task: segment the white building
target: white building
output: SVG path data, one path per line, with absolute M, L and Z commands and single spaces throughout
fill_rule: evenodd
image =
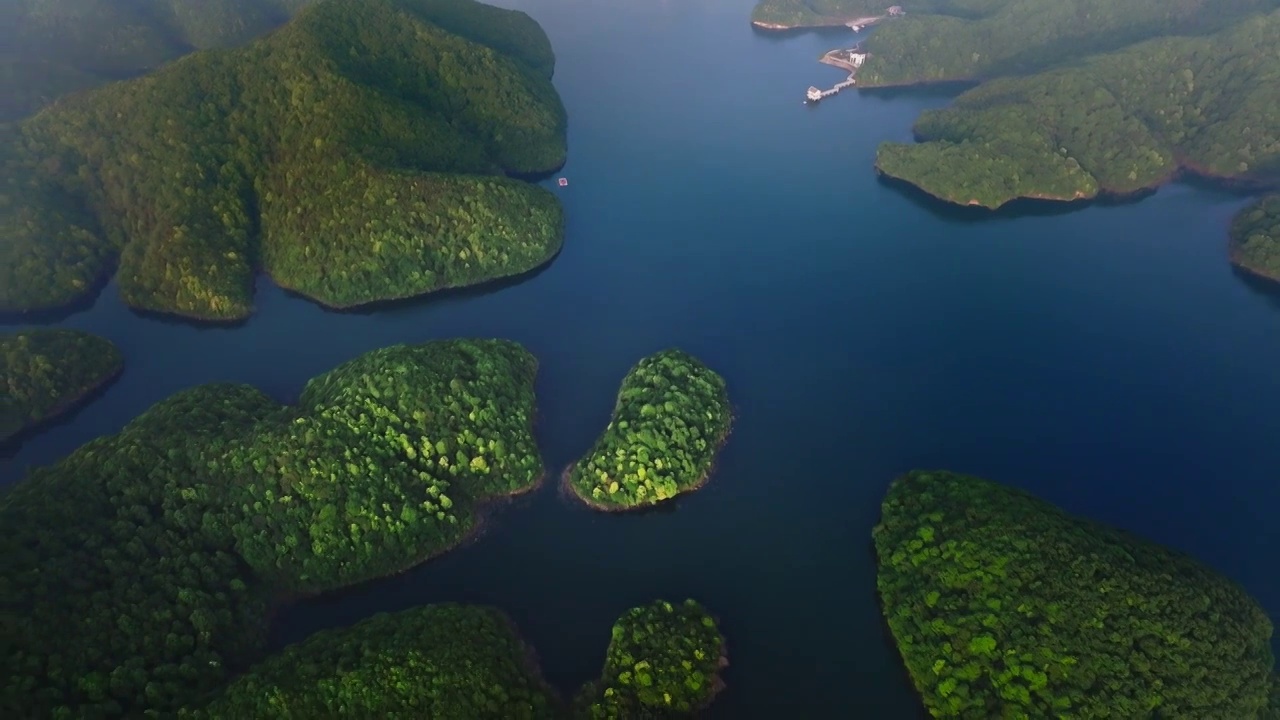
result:
M 806 96 L 809 101 L 819 101 L 822 97 L 822 91 L 815 87 L 812 86 L 808 88 Z

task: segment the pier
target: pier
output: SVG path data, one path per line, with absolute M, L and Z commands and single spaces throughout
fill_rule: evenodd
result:
M 850 49 L 840 49 L 829 51 L 821 58 L 820 62 L 842 68 L 849 73 L 847 79 L 826 90 L 811 86 L 806 93 L 805 104 L 814 104 L 856 84 L 856 74 L 868 56 L 861 48 L 861 43 Z M 904 16 L 905 12 L 901 6 L 896 5 L 886 9 L 883 15 L 854 18 L 844 24 L 855 32 L 859 32 L 884 20 Z
M 816 103 L 826 98 L 834 95 L 847 88 L 854 86 L 856 83 L 856 79 L 855 75 L 851 73 L 847 79 L 826 90 L 820 90 L 819 88 L 811 86 L 808 90 L 806 96 L 806 104 Z

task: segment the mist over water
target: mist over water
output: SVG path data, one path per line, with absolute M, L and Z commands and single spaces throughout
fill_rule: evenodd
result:
M 91 307 L 58 322 L 116 341 L 127 357 L 126 373 L 99 401 L 18 448 L 0 467 L 7 483 L 125 422 L 182 387 L 217 381 L 253 383 L 281 401 L 294 399 L 308 378 L 375 347 L 456 336 L 501 336 L 522 342 L 539 358 L 537 435 L 552 475 L 587 450 L 607 421 L 621 377 L 641 356 L 672 345 L 690 351 L 726 377 L 738 420 L 711 483 L 668 510 L 629 516 L 595 514 L 558 496 L 554 483 L 495 512 L 479 541 L 407 573 L 305 603 L 279 614 L 273 638 L 278 645 L 377 613 L 442 600 L 490 603 L 508 612 L 539 654 L 546 677 L 565 692 L 599 673 L 612 621 L 625 609 L 652 599 L 694 597 L 722 619 L 732 663 L 711 717 L 915 717 L 920 712 L 877 609 L 870 534 L 889 480 L 912 468 L 946 468 L 1021 487 L 1065 508 L 1188 552 L 1244 585 L 1274 617 L 1280 617 L 1280 531 L 1272 520 L 1280 498 L 1280 413 L 1280 295 L 1234 275 L 1226 261 L 1226 224 L 1247 199 L 1200 185 L 1176 184 L 1138 202 L 1092 205 L 1067 212 L 1036 205 L 994 215 L 948 208 L 877 180 L 871 166 L 878 142 L 909 139 L 916 115 L 950 100 L 938 91 L 841 94 L 812 109 L 801 104 L 807 86 L 829 87 L 846 75 L 816 58 L 854 37 L 843 31 L 770 37 L 749 28 L 750 1 L 606 3 L 577 0 L 506 0 L 495 4 L 527 11 L 546 28 L 557 53 L 556 83 L 570 115 L 568 188 L 557 188 L 569 218 L 564 250 L 550 266 L 518 285 L 404 304 L 370 313 L 332 314 L 260 280 L 254 317 L 235 328 L 204 328 L 140 317 L 124 308 L 111 284 Z

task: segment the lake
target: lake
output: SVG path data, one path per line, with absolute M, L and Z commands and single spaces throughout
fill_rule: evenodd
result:
M 812 109 L 801 104 L 808 85 L 831 86 L 845 74 L 816 62 L 823 51 L 851 42 L 850 32 L 767 36 L 749 28 L 750 0 L 615 2 L 504 0 L 536 17 L 551 37 L 558 59 L 556 82 L 570 114 L 568 187 L 557 188 L 569 217 L 564 251 L 549 267 L 520 283 L 363 313 L 333 314 L 260 281 L 255 316 L 241 327 L 212 329 L 139 317 L 122 306 L 112 284 L 92 306 L 59 322 L 118 342 L 128 358 L 125 374 L 99 401 L 24 444 L 0 468 L 9 483 L 28 465 L 49 463 L 95 436 L 116 431 L 144 409 L 179 389 L 210 381 L 251 382 L 281 400 L 294 399 L 307 379 L 374 347 L 456 336 L 498 336 L 519 340 L 540 358 L 538 438 L 553 473 L 586 451 L 608 419 L 620 379 L 641 356 L 669 346 L 685 348 L 725 375 L 738 419 L 711 483 L 670 510 L 629 516 L 599 515 L 559 497 L 554 482 L 498 511 L 481 540 L 403 575 L 346 591 L 285 611 L 273 631 L 277 645 L 379 612 L 444 600 L 490 603 L 508 612 L 537 650 L 549 681 L 568 692 L 599 672 L 613 620 L 626 608 L 656 598 L 696 598 L 722 619 L 732 663 L 712 717 L 914 717 L 921 713 L 878 612 L 870 534 L 890 479 L 913 468 L 952 469 L 1019 486 L 1078 514 L 1116 525 L 1193 554 L 1239 582 L 1280 618 L 1279 554 L 1280 458 L 1280 296 L 1234 276 L 1226 260 L 1226 226 L 1245 198 L 1196 185 L 1176 184 L 1140 201 L 1055 210 L 1040 205 L 996 214 L 950 210 L 877 180 L 871 165 L 879 141 L 905 140 L 919 111 L 948 103 L 948 92 L 843 93 Z

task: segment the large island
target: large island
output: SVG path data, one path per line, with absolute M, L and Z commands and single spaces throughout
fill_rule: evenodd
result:
M 497 340 L 455 340 L 373 350 L 308 382 L 297 404 L 285 407 L 248 385 L 207 385 L 180 392 L 142 414 L 117 434 L 93 440 L 53 466 L 38 469 L 0 496 L 0 573 L 5 579 L 0 619 L 8 646 L 0 658 L 0 713 L 5 717 L 113 717 L 171 713 L 221 684 L 229 673 L 259 658 L 270 606 L 405 570 L 455 546 L 478 528 L 487 501 L 533 489 L 544 474 L 532 433 L 536 360 L 516 343 Z
M 324 0 L 305 7 L 286 27 L 239 49 L 195 53 L 142 78 L 66 98 L 27 121 L 0 129 L 0 312 L 17 312 L 60 307 L 93 293 L 116 265 L 121 296 L 134 308 L 208 320 L 237 320 L 251 313 L 254 274 L 264 270 L 279 284 L 332 307 L 349 307 L 518 275 L 549 261 L 562 245 L 563 221 L 559 204 L 549 192 L 505 175 L 547 172 L 564 163 L 566 114 L 550 81 L 553 61 L 545 34 L 529 16 L 464 0 Z
M 1072 516 L 1024 492 L 975 478 L 944 472 L 914 472 L 892 482 L 873 538 L 879 563 L 877 582 L 884 613 L 912 680 L 933 717 L 972 719 L 1074 717 L 1172 718 L 1239 720 L 1263 718 L 1273 693 L 1272 623 L 1255 601 L 1239 587 L 1189 557 L 1114 529 Z

